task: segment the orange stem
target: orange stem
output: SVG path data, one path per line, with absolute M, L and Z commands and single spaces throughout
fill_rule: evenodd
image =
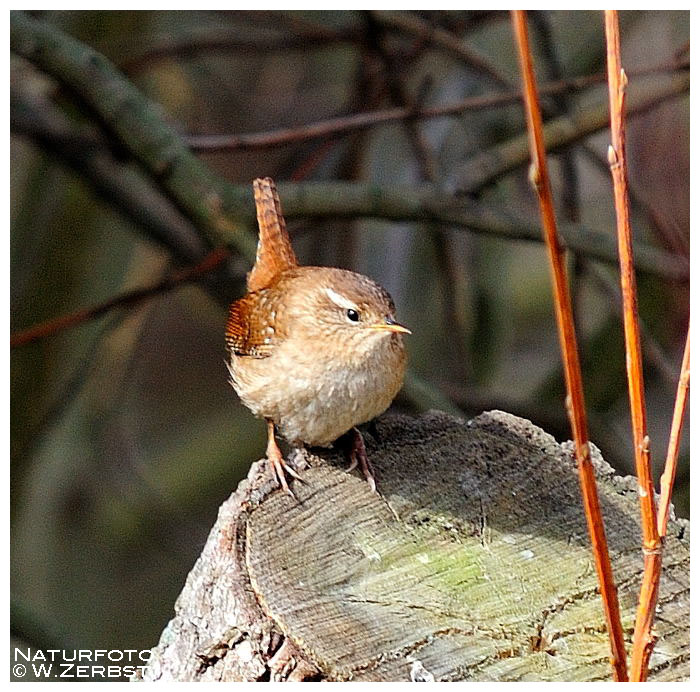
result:
M 525 12 L 513 10 L 512 15 L 524 85 L 524 95 L 532 160 L 531 177 L 537 192 L 554 287 L 554 300 L 567 389 L 567 407 L 574 440 L 585 513 L 600 586 L 602 601 L 610 639 L 611 657 L 614 680 L 627 681 L 626 654 L 618 601 L 597 490 L 594 471 L 591 461 L 581 372 L 576 339 L 571 301 L 562 248 L 559 242 L 546 160 L 542 130 L 542 119 L 529 44 Z
M 664 472 L 660 480 L 660 497 L 658 513 L 658 533 L 662 538 L 666 535 L 672 492 L 675 479 L 681 431 L 682 431 L 684 415 L 688 394 L 690 378 L 690 330 L 688 330 L 675 402 Z
M 613 181 L 623 303 L 626 361 L 636 469 L 639 490 L 644 558 L 644 571 L 634 633 L 631 666 L 631 679 L 638 682 L 646 679 L 649 659 L 655 642 L 651 632 L 658 593 L 661 567 L 661 543 L 657 526 L 656 508 L 647 429 L 635 276 L 629 214 L 625 144 L 625 128 L 624 113 L 627 78 L 621 65 L 619 28 L 617 11 L 605 10 L 605 22 L 612 144 L 609 148 L 608 155 Z

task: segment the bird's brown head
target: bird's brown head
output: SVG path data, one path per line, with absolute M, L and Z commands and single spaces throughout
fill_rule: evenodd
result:
M 394 304 L 388 292 L 368 277 L 346 270 L 322 267 L 300 267 L 290 274 L 283 289 L 287 298 L 285 312 L 295 336 L 309 339 L 308 343 L 320 348 L 325 346 L 338 353 L 345 353 L 350 357 L 362 357 L 372 351 L 386 347 L 402 348 L 401 334 L 410 334 L 410 330 L 396 321 Z

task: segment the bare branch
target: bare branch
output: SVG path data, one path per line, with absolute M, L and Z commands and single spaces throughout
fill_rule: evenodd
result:
M 611 144 L 608 155 L 613 181 L 619 251 L 628 388 L 632 418 L 632 429 L 642 522 L 644 565 L 644 573 L 640 594 L 633 643 L 630 678 L 633 682 L 646 680 L 649 660 L 655 641 L 651 633 L 661 573 L 661 544 L 658 533 L 653 479 L 651 470 L 650 445 L 647 429 L 640 333 L 637 309 L 637 299 L 627 186 L 627 171 L 625 145 L 625 110 L 627 77 L 621 65 L 619 29 L 617 11 L 605 10 L 605 18 L 610 114 Z

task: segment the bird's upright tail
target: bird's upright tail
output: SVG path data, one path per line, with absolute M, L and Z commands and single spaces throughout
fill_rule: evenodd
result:
M 294 267 L 298 264 L 286 227 L 285 221 L 281 211 L 280 201 L 274 181 L 270 177 L 255 179 L 253 184 L 259 231 L 259 238 L 255 263 L 247 278 L 248 291 L 256 291 L 269 286 L 276 275 L 285 270 Z

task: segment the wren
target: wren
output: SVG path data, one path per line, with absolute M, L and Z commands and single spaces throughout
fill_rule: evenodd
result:
M 259 233 L 255 264 L 247 276 L 247 294 L 231 305 L 226 329 L 227 363 L 232 387 L 255 416 L 266 419 L 268 432 L 267 459 L 280 486 L 293 497 L 286 475 L 299 479 L 297 472 L 286 464 L 275 439 L 275 428 L 292 446 L 328 446 L 350 430 L 353 437 L 350 453 L 352 471 L 358 463 L 373 492 L 377 489 L 361 435 L 356 426 L 371 420 L 387 409 L 401 387 L 407 359 L 401 334 L 411 332 L 395 320 L 395 306 L 388 292 L 366 276 L 339 268 L 299 266 L 287 231 L 275 185 L 269 177 L 253 181 Z

